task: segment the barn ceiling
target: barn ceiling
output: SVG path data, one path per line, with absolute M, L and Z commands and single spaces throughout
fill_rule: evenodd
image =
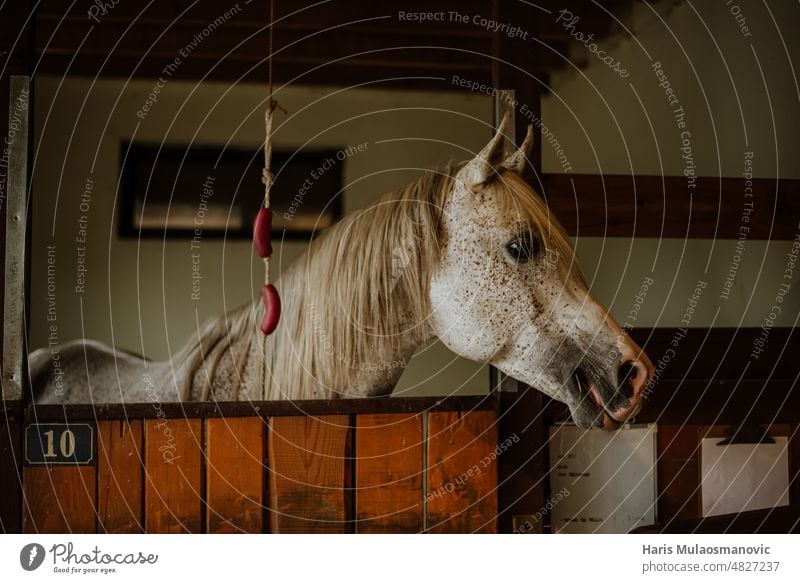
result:
M 492 77 L 492 55 L 497 49 L 492 27 L 501 28 L 499 38 L 515 36 L 524 42 L 517 45 L 531 52 L 523 59 L 545 84 L 553 73 L 571 66 L 570 56 L 587 52 L 572 50 L 579 43 L 556 17 L 563 8 L 580 18 L 580 29 L 600 40 L 616 32 L 631 6 L 631 0 L 605 0 L 601 2 L 541 0 L 535 4 L 542 9 L 531 10 L 531 3 L 506 2 L 502 7 L 491 1 L 440 0 L 435 3 L 403 0 L 326 0 L 275 0 L 274 73 L 276 81 L 328 85 L 378 83 L 435 89 L 453 89 L 452 75 L 489 84 Z M 63 3 L 50 0 L 39 3 L 35 21 L 35 54 L 38 74 L 123 77 L 158 77 L 178 57 L 181 63 L 169 74 L 174 78 L 264 82 L 267 77 L 267 29 L 269 6 L 268 0 L 242 0 L 234 4 L 211 1 L 170 0 L 149 3 L 142 9 L 140 3 L 74 3 L 68 9 Z M 434 19 L 420 23 L 405 14 L 435 13 Z

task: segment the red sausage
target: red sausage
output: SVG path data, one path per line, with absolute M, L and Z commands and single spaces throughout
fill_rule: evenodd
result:
M 262 300 L 264 307 L 264 312 L 260 326 L 261 331 L 266 335 L 270 335 L 275 329 L 279 321 L 281 308 L 280 299 L 276 288 L 271 284 L 263 286 L 262 293 Z
M 254 221 L 253 234 L 254 245 L 259 256 L 263 258 L 272 256 L 272 249 L 270 236 L 272 221 L 272 213 L 271 209 L 262 207 L 259 211 Z

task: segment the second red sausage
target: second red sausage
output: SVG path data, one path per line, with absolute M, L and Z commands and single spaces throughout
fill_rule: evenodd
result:
M 268 284 L 262 287 L 262 300 L 264 307 L 264 311 L 261 322 L 260 329 L 266 335 L 271 334 L 276 328 L 280 318 L 281 307 L 280 298 L 276 289 L 273 284 Z

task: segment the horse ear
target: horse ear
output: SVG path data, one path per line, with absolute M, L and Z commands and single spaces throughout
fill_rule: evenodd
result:
M 524 172 L 533 144 L 533 125 L 528 125 L 527 133 L 523 142 L 519 148 L 502 162 L 501 166 L 518 174 L 522 174 Z
M 496 170 L 498 164 L 503 153 L 503 147 L 505 138 L 505 134 L 508 124 L 508 116 L 504 115 L 494 136 L 490 141 L 465 167 L 467 184 L 471 186 L 481 184 L 487 181 Z

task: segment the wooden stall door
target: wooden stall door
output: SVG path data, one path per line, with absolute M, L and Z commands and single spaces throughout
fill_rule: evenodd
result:
M 145 514 L 146 533 L 202 533 L 202 419 L 147 419 L 145 423 Z
M 206 531 L 210 533 L 261 533 L 263 525 L 263 509 L 262 496 L 264 481 L 264 457 L 265 421 L 259 417 L 206 419 Z
M 423 437 L 422 414 L 378 414 L 374 415 L 358 415 L 356 423 L 355 496 L 356 533 L 417 533 L 423 531 Z
M 98 422 L 98 469 L 97 473 L 98 513 L 98 533 L 139 533 L 144 531 L 143 513 L 143 484 L 144 462 L 142 445 L 143 441 L 143 422 L 139 420 L 110 420 Z
M 435 412 L 429 414 L 428 428 L 427 505 L 427 531 L 435 533 L 491 533 L 497 531 L 497 463 L 498 451 L 496 417 L 493 411 L 477 411 L 473 412 Z
M 277 533 L 347 533 L 351 527 L 347 519 L 347 507 L 352 486 L 349 474 L 350 434 L 349 415 L 328 415 L 316 417 L 304 416 L 271 418 L 269 437 L 269 486 L 271 531 Z

